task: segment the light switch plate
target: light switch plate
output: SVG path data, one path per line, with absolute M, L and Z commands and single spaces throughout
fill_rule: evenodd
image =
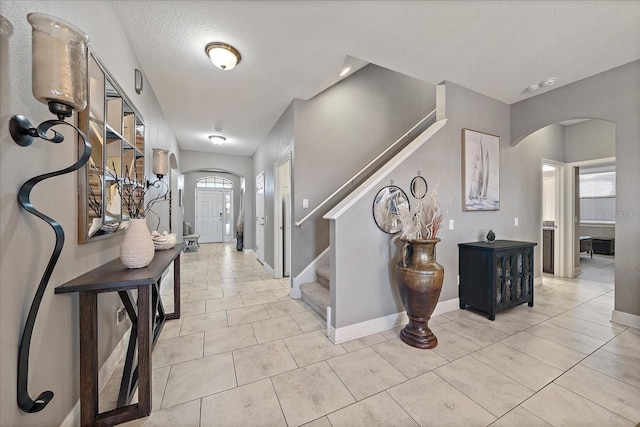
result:
M 309 207 L 309 199 L 303 199 L 302 203 L 302 207 L 305 209 L 308 209 Z
M 449 228 L 450 230 L 454 230 L 454 221 L 455 220 L 451 219 L 449 221 Z

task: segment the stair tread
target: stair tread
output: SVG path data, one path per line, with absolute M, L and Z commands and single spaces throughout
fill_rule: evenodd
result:
M 327 280 L 328 282 L 330 279 L 330 267 L 326 266 L 328 267 L 319 267 L 316 269 L 316 273 L 318 277 L 319 276 Z
M 326 318 L 326 310 L 329 305 L 330 299 L 330 295 L 329 290 L 322 285 L 316 282 L 308 282 L 310 283 L 301 284 L 300 288 L 302 295 L 302 300 L 310 306 L 324 319 Z

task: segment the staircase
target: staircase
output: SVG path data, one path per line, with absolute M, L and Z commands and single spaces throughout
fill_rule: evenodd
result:
M 316 271 L 317 278 L 315 282 L 305 283 L 300 285 L 301 299 L 306 303 L 321 317 L 326 320 L 326 312 L 330 302 L 330 267 L 319 267 Z

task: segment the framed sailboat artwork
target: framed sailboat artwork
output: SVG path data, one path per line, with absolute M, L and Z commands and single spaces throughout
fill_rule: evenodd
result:
M 488 211 L 499 210 L 500 206 L 499 181 L 499 136 L 488 134 L 468 129 L 462 129 L 462 137 L 463 201 L 462 205 L 464 211 Z

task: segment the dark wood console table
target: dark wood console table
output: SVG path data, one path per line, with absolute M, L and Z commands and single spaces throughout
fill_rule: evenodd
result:
M 496 312 L 526 302 L 529 306 L 533 306 L 534 287 L 533 282 L 534 247 L 537 243 L 505 240 L 497 240 L 491 243 L 483 242 L 459 243 L 459 291 L 460 309 L 466 308 L 467 305 L 487 313 L 490 320 L 494 320 Z
M 166 320 L 180 318 L 180 256 L 184 248 L 182 243 L 171 249 L 156 252 L 153 260 L 147 267 L 139 269 L 127 269 L 118 258 L 55 288 L 55 294 L 79 292 L 80 378 L 81 426 L 110 426 L 149 415 L 151 411 L 151 384 L 152 362 L 151 353 Z M 118 292 L 133 326 L 131 332 L 119 395 L 116 409 L 99 414 L 98 401 L 98 320 L 97 295 L 106 292 Z M 174 262 L 174 313 L 165 313 L 160 296 L 160 282 L 162 274 Z M 136 386 L 138 390 L 138 403 L 130 405 Z M 132 294 L 132 290 L 137 290 L 137 301 Z M 137 365 L 135 356 L 137 348 Z

